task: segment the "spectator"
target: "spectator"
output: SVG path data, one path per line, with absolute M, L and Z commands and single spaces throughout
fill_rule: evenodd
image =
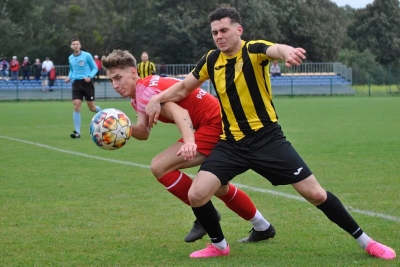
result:
M 16 55 L 15 57 L 14 55 L 11 62 L 10 61 L 11 78 L 13 80 L 17 80 L 18 78 L 18 73 L 20 66 L 19 60 L 18 62 Z
M 2 77 L 3 80 L 8 81 L 9 79 L 9 64 L 5 58 L 3 58 L 1 62 L 0 68 Z
M 42 69 L 46 71 L 44 72 L 42 72 L 42 77 L 44 73 L 47 77 L 49 71 L 51 70 L 54 65 L 52 61 L 51 61 L 49 57 L 46 57 L 45 61 L 43 61 L 42 65 Z
M 34 64 L 32 66 L 33 70 L 33 74 L 35 78 L 35 81 L 39 82 L 41 75 L 42 65 L 40 61 L 40 59 L 36 59 Z
M 271 65 L 270 70 L 271 77 L 272 76 L 274 77 L 281 76 L 281 71 L 279 65 L 277 64 L 277 60 L 274 60 L 273 65 Z
M 27 79 L 29 82 L 30 76 L 30 70 L 31 64 L 28 57 L 24 57 L 24 59 L 22 63 L 21 62 L 21 67 L 23 76 L 22 80 L 23 80 Z
M 53 88 L 56 79 L 56 75 L 57 77 L 55 66 L 52 66 L 52 67 L 48 74 L 48 78 L 49 84 L 48 82 L 49 90 L 49 91 L 53 91 L 52 86 Z
M 140 77 L 143 78 L 147 77 L 147 76 L 155 74 L 156 69 L 154 63 L 149 61 L 149 57 L 147 52 L 142 52 L 141 58 L 142 62 L 139 63 L 137 67 L 138 72 Z
M 94 58 L 95 63 L 98 69 L 98 70 L 95 76 L 95 83 L 99 83 L 100 81 L 100 72 L 102 68 L 102 65 L 100 60 L 99 59 L 98 55 L 95 55 Z
M 162 63 L 159 69 L 159 75 L 162 77 L 167 77 L 168 75 L 167 71 L 167 67 L 166 67 L 165 63 Z

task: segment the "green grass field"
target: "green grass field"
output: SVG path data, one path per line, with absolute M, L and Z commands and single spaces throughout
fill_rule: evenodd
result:
M 249 194 L 260 211 L 276 227 L 277 235 L 273 240 L 252 244 L 243 244 L 236 241 L 247 235 L 251 225 L 226 208 L 217 198 L 213 201 L 223 217 L 221 223 L 231 248 L 231 256 L 211 259 L 190 259 L 188 254 L 203 247 L 208 238 L 189 244 L 182 241 L 194 219 L 191 210 L 168 193 L 152 176 L 148 167 L 153 156 L 180 138 L 174 125 L 158 124 L 147 141 L 130 140 L 126 146 L 116 151 L 106 151 L 96 147 L 89 137 L 89 122 L 94 114 L 89 112 L 84 104 L 82 111 L 82 138 L 75 140 L 68 137 L 72 130 L 72 103 L 67 102 L 36 102 L 0 103 L 0 266 L 63 266 L 67 267 L 106 266 L 345 266 L 400 266 L 400 259 L 385 261 L 369 257 L 348 234 L 329 221 L 318 209 L 300 199 L 291 186 L 274 187 L 261 177 L 249 171 L 232 181 Z M 323 187 L 339 197 L 366 233 L 375 239 L 392 247 L 400 254 L 400 188 L 399 171 L 400 149 L 400 97 L 361 98 L 357 97 L 301 98 L 278 98 L 274 101 L 281 125 L 286 135 L 311 168 Z M 134 122 L 135 116 L 129 101 L 97 102 L 103 108 L 114 107 L 125 111 Z M 192 168 L 186 172 L 194 175 L 198 168 Z

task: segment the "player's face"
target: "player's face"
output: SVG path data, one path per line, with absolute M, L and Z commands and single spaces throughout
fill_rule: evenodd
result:
M 231 23 L 231 18 L 225 18 L 211 22 L 211 32 L 215 43 L 218 49 L 219 49 L 224 53 L 228 55 L 233 55 L 239 51 L 241 47 L 241 34 L 243 33 L 243 29 L 241 25 L 237 23 Z
M 112 68 L 107 70 L 107 75 L 115 91 L 123 97 L 128 97 L 135 98 L 136 88 L 136 82 L 137 82 L 135 78 L 137 75 L 136 68 L 132 67 L 127 67 L 125 68 Z
M 80 52 L 81 46 L 80 42 L 78 41 L 73 41 L 71 44 L 71 49 L 75 52 Z
M 144 53 L 141 55 L 141 59 L 143 62 L 147 62 L 148 60 L 148 54 Z

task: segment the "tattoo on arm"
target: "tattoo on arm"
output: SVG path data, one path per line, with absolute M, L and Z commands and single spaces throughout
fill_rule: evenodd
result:
M 193 125 L 192 123 L 189 123 L 189 126 L 192 131 L 194 130 Z M 184 121 L 187 121 L 186 117 L 185 119 L 184 117 Z

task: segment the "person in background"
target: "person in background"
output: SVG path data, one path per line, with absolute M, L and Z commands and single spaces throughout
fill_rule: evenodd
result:
M 98 69 L 98 70 L 95 76 L 95 83 L 99 83 L 100 81 L 100 76 L 102 68 L 102 65 L 100 60 L 97 54 L 96 56 L 95 54 L 94 59 L 95 63 Z
M 273 63 L 273 65 L 271 65 L 270 70 L 270 75 L 274 77 L 281 76 L 281 71 L 279 65 L 277 64 L 277 60 L 274 60 Z
M 159 68 L 159 75 L 162 77 L 167 77 L 168 75 L 167 68 L 165 64 L 166 63 L 162 63 Z
M 43 78 L 47 78 L 49 72 L 54 65 L 52 61 L 51 61 L 49 57 L 46 57 L 45 61 L 43 61 L 42 65 L 42 79 L 44 80 Z
M 0 69 L 2 77 L 3 80 L 8 81 L 9 79 L 9 64 L 6 59 L 7 58 L 3 58 L 1 62 L 0 61 L 1 66 L 0 64 Z
M 11 77 L 11 79 L 15 81 L 16 80 L 18 79 L 18 74 L 20 66 L 19 60 L 18 62 L 16 55 L 15 57 L 14 55 L 10 63 Z
M 150 75 L 152 75 L 156 74 L 156 68 L 154 63 L 149 61 L 149 57 L 147 52 L 142 52 L 141 57 L 142 62 L 140 62 L 137 66 L 138 73 L 140 77 L 140 78 L 144 78 Z
M 53 91 L 53 90 L 52 86 L 53 87 L 55 83 L 57 75 L 55 67 L 56 66 L 52 66 L 52 67 L 48 74 L 48 78 L 49 82 L 48 87 L 49 85 L 49 91 Z
M 23 76 L 22 80 L 26 80 L 25 79 L 29 81 L 30 77 L 30 74 L 31 62 L 30 62 L 28 57 L 24 57 L 24 59 L 21 64 L 21 67 Z
M 214 84 L 220 105 L 223 124 L 223 133 L 219 141 L 200 168 L 189 191 L 188 196 L 193 212 L 208 234 L 212 242 L 204 249 L 191 253 L 190 258 L 203 258 L 225 256 L 230 253 L 230 248 L 225 238 L 211 197 L 221 186 L 226 184 L 240 174 L 250 169 L 261 175 L 273 185 L 291 185 L 307 201 L 322 212 L 328 219 L 350 235 L 366 253 L 374 257 L 387 260 L 393 259 L 397 256 L 393 249 L 374 240 L 366 234 L 347 210 L 337 196 L 322 187 L 310 169 L 285 136 L 278 122 L 278 117 L 272 99 L 271 81 L 268 72 L 268 62 L 279 59 L 284 61 L 287 67 L 299 66 L 305 58 L 305 50 L 282 44 L 275 44 L 265 40 L 255 40 L 245 41 L 240 38 L 243 32 L 240 15 L 235 8 L 224 8 L 218 8 L 209 15 L 212 37 L 217 48 L 206 53 L 200 60 L 194 69 L 185 79 L 151 98 L 146 107 L 150 125 L 156 124 L 161 107 L 159 103 L 166 103 L 170 101 L 181 101 L 208 79 Z M 183 155 L 194 153 L 188 149 Z
M 78 38 L 73 38 L 70 45 L 73 52 L 68 58 L 70 70 L 68 75 L 65 80 L 66 83 L 73 80 L 72 87 L 72 102 L 74 107 L 73 118 L 74 130 L 70 137 L 75 139 L 80 138 L 81 128 L 81 116 L 80 112 L 83 99 L 86 100 L 89 110 L 93 112 L 99 112 L 101 108 L 95 105 L 95 89 L 93 83 L 93 79 L 98 70 L 92 55 L 88 52 L 81 50 L 81 44 Z
M 34 78 L 36 82 L 39 82 L 40 80 L 41 75 L 42 65 L 40 61 L 41 60 L 37 58 L 35 61 L 35 62 L 32 66 Z

